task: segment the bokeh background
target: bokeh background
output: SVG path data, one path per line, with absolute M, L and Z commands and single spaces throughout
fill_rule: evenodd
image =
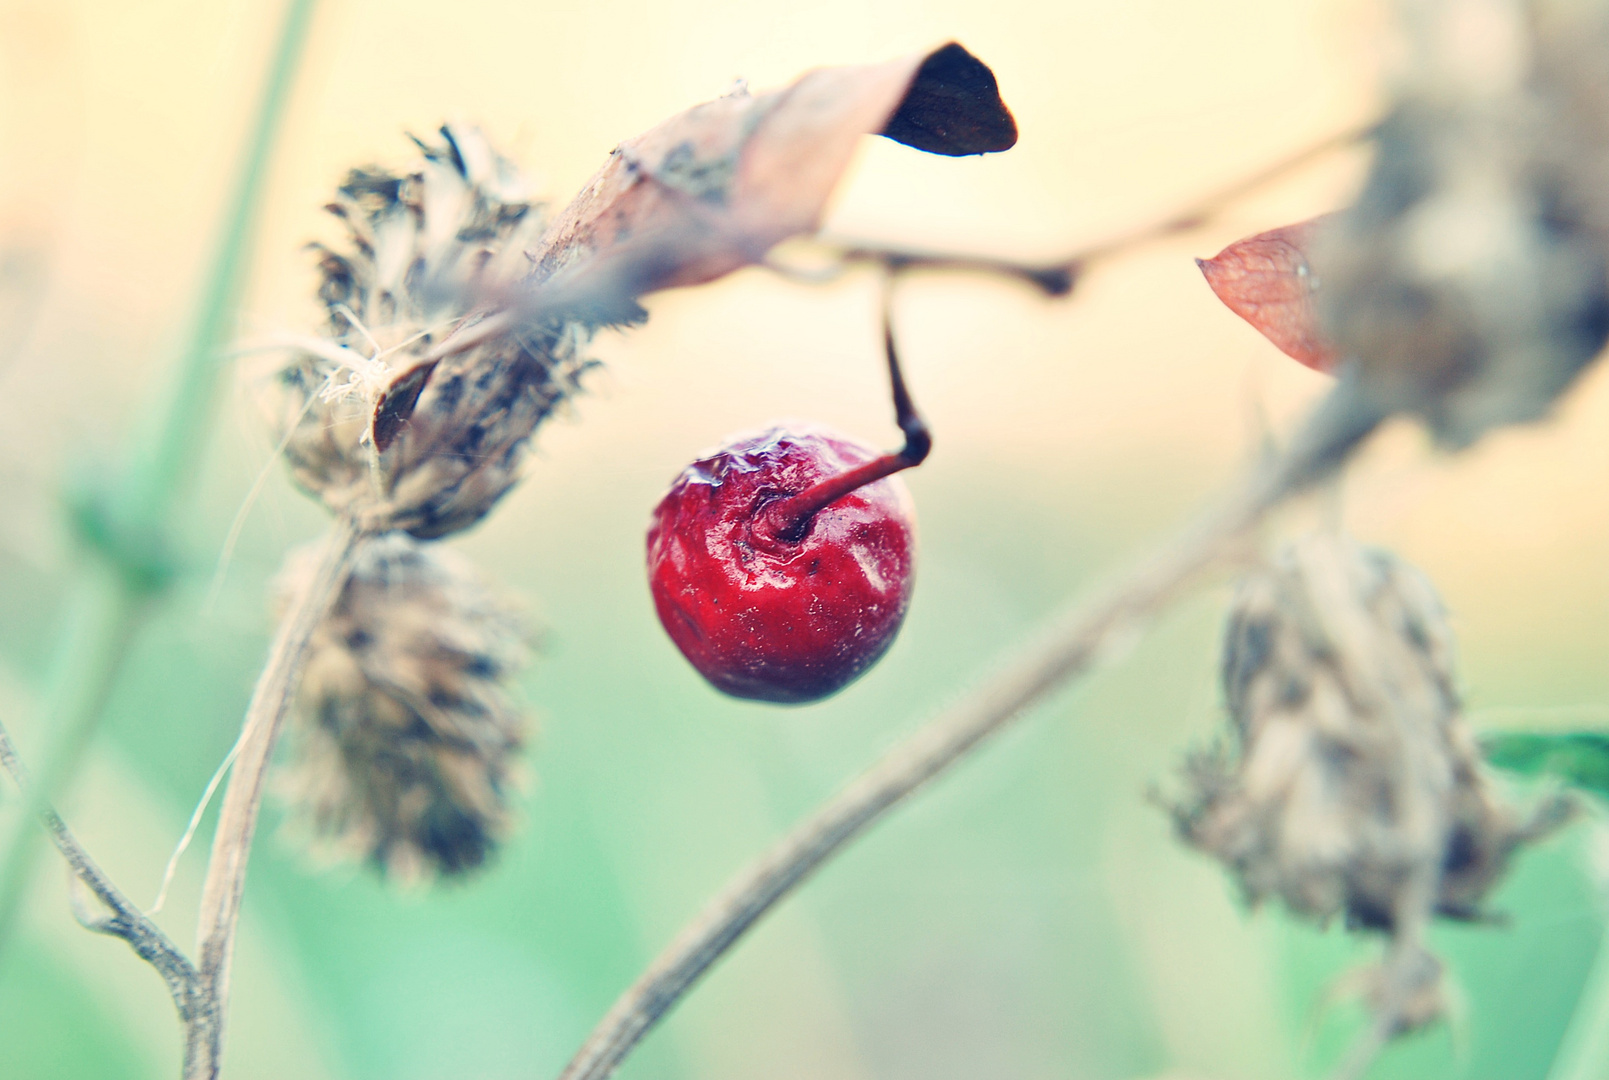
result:
M 808 289 L 750 270 L 713 286 L 655 297 L 647 326 L 596 341 L 606 365 L 571 415 L 543 430 L 525 483 L 459 546 L 530 603 L 546 633 L 523 690 L 542 720 L 524 826 L 489 871 L 464 884 L 402 893 L 359 871 L 314 868 L 266 823 L 249 880 L 227 1065 L 231 1076 L 388 1080 L 551 1077 L 634 973 L 724 879 L 859 768 L 997 662 L 1038 620 L 1187 514 L 1321 390 L 1323 379 L 1286 360 L 1213 300 L 1190 260 L 1233 239 L 1344 203 L 1364 162 L 1339 154 L 1241 202 L 1212 228 L 1101 264 L 1071 301 L 1047 301 L 1008 283 L 931 274 L 901 284 L 896 311 L 910 380 L 938 435 L 934 457 L 910 479 L 922 522 L 919 590 L 903 635 L 878 669 L 826 704 L 786 710 L 721 699 L 688 668 L 656 625 L 641 568 L 645 515 L 678 467 L 731 431 L 798 416 L 892 445 L 871 273 Z M 626 1078 L 904 1080 L 991 1077 L 1236 1080 L 1322 1076 L 1363 1016 L 1340 976 L 1371 958 L 1373 946 L 1244 908 L 1216 868 L 1178 846 L 1146 792 L 1223 722 L 1213 667 L 1227 585 L 1204 588 L 1093 679 L 1051 701 L 863 840 L 756 930 L 625 1067 Z M 480 124 L 564 201 L 621 140 L 743 78 L 764 89 L 819 64 L 880 60 L 956 37 L 993 66 L 1023 133 L 1009 154 L 951 161 L 868 138 L 829 215 L 832 232 L 1029 258 L 1048 257 L 1144 223 L 1374 113 L 1389 43 L 1379 9 L 1353 0 L 700 1 L 551 3 L 328 0 L 321 4 L 270 180 L 240 324 L 243 340 L 311 325 L 309 238 L 332 235 L 318 208 L 348 165 L 407 160 L 405 134 L 451 118 Z M 268 0 L 0 0 L 0 706 L 26 752 L 44 742 L 30 716 L 74 558 L 59 512 L 65 477 L 115 461 L 179 349 L 280 12 Z M 1457 459 L 1435 454 L 1406 426 L 1379 440 L 1336 496 L 1288 515 L 1274 533 L 1338 510 L 1364 539 L 1394 546 L 1439 582 L 1461 633 L 1469 708 L 1480 726 L 1608 723 L 1609 371 L 1597 370 L 1547 425 L 1495 435 Z M 323 515 L 273 468 L 243 359 L 181 528 L 188 575 L 142 631 L 89 766 L 63 807 L 87 844 L 131 894 L 148 897 L 198 795 L 232 741 L 269 632 L 264 591 L 286 549 L 319 533 Z M 1375 1077 L 1542 1078 L 1596 948 L 1601 922 L 1588 834 L 1580 827 L 1523 859 L 1496 899 L 1506 925 L 1438 929 L 1462 1003 L 1454 1022 L 1392 1048 Z M 22 941 L 0 960 L 0 1077 L 156 1078 L 177 1072 L 178 1030 L 159 980 L 122 946 L 73 925 L 55 865 L 39 875 Z M 211 817 L 160 921 L 188 946 Z M 208 598 L 226 531 L 264 468 L 270 472 L 215 596 Z

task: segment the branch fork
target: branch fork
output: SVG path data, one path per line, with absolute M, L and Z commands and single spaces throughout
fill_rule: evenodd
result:
M 352 521 L 340 518 L 330 532 L 318 568 L 282 620 L 246 714 L 238 757 L 220 812 L 202 897 L 202 912 L 197 934 L 199 963 L 193 962 L 140 908 L 116 887 L 54 810 L 48 807 L 41 813 L 41 823 L 78 883 L 72 898 L 76 919 L 89 930 L 121 938 L 164 979 L 184 1030 L 184 1080 L 211 1080 L 219 1074 L 227 1009 L 230 970 L 249 853 L 273 751 L 293 699 L 310 638 L 339 599 L 365 532 Z M 0 763 L 25 792 L 32 790 L 31 781 L 4 726 L 0 726 Z M 81 891 L 86 891 L 105 908 L 105 913 L 92 912 Z

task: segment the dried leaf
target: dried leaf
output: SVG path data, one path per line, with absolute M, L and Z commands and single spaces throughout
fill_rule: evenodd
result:
M 1278 349 L 1307 366 L 1322 372 L 1331 372 L 1339 354 L 1320 329 L 1313 296 L 1320 285 L 1308 262 L 1308 251 L 1315 236 L 1329 215 L 1251 236 L 1233 243 L 1211 259 L 1196 261 L 1209 285 L 1222 302 L 1271 341 Z
M 681 250 L 676 258 L 664 259 L 633 283 L 640 291 L 704 283 L 755 261 L 782 239 L 816 229 L 826 202 L 863 134 L 879 133 L 922 150 L 954 156 L 1006 150 L 1016 142 L 1016 125 L 1001 99 L 991 70 L 956 43 L 883 64 L 816 69 L 782 90 L 751 97 L 745 90 L 691 108 L 617 148 L 608 162 L 550 226 L 535 250 L 538 283 L 651 234 L 674 235 Z
M 996 81 L 989 68 L 954 41 L 927 55 L 897 108 L 880 132 L 883 136 L 920 150 L 951 156 L 1003 151 L 1015 144 L 1017 133 L 1013 118 L 999 97 Z
M 1016 142 L 1016 128 L 989 68 L 956 43 L 884 64 L 816 69 L 784 89 L 754 97 L 744 89 L 690 109 L 616 148 L 610 159 L 526 253 L 535 270 L 517 281 L 480 280 L 477 285 L 484 316 L 463 325 L 435 351 L 426 351 L 378 397 L 372 419 L 373 443 L 384 452 L 409 424 L 443 357 L 527 325 L 579 324 L 588 328 L 636 321 L 645 316 L 636 299 L 658 289 L 701 284 L 752 263 L 783 239 L 817 229 L 824 206 L 862 135 L 877 133 L 929 152 L 957 156 L 1006 150 Z

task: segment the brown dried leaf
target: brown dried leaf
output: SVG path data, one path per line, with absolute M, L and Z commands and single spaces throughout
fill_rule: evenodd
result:
M 1224 304 L 1254 327 L 1283 352 L 1307 366 L 1321 372 L 1331 372 L 1339 353 L 1321 331 L 1313 298 L 1320 282 L 1309 266 L 1308 253 L 1315 236 L 1329 216 L 1325 216 L 1251 236 L 1231 244 L 1212 259 L 1196 260 L 1212 290 Z
M 1017 130 L 989 68 L 955 42 L 929 52 L 881 64 L 816 69 L 784 89 L 754 97 L 745 90 L 693 107 L 616 148 L 608 162 L 545 230 L 527 255 L 536 269 L 518 282 L 481 281 L 483 313 L 399 375 L 377 400 L 370 427 L 375 447 L 384 453 L 408 424 L 441 359 L 522 324 L 582 323 L 592 326 L 634 321 L 643 317 L 636 298 L 659 289 L 700 284 L 760 260 L 776 242 L 817 228 L 821 214 L 861 135 L 877 133 L 928 152 L 957 156 L 1001 151 L 1015 145 Z
M 633 282 L 642 291 L 707 282 L 755 261 L 782 239 L 817 229 L 823 208 L 862 135 L 878 133 L 925 151 L 955 156 L 1000 151 L 1016 143 L 1016 124 L 1000 98 L 992 71 L 957 43 L 883 64 L 816 69 L 782 90 L 751 97 L 745 90 L 693 107 L 618 147 L 608 162 L 550 226 L 535 250 L 537 282 L 654 234 L 675 235 L 680 251 Z

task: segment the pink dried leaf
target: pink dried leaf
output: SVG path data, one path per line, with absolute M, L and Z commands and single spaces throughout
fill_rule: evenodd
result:
M 1308 255 L 1313 240 L 1330 215 L 1253 235 L 1229 245 L 1213 258 L 1196 260 L 1212 290 L 1225 305 L 1253 326 L 1283 352 L 1314 370 L 1330 373 L 1338 359 L 1338 351 L 1321 331 L 1313 298 L 1320 282 L 1309 266 Z

